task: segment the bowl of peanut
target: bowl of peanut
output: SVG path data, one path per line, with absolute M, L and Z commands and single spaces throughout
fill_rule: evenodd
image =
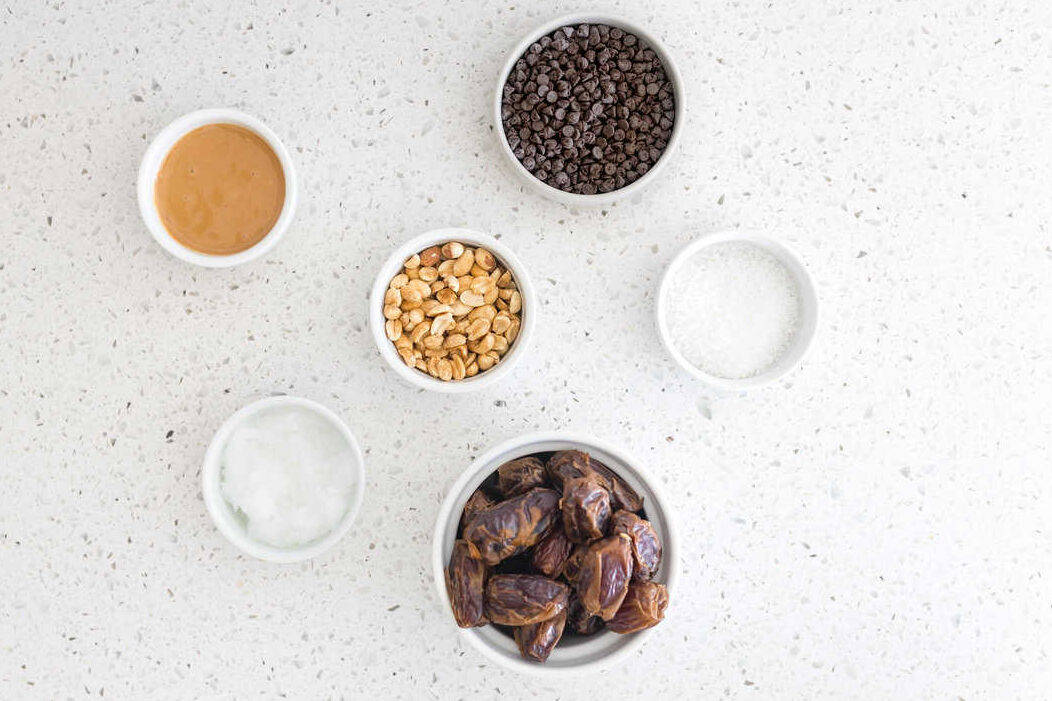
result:
M 534 291 L 522 263 L 508 248 L 490 235 L 461 228 L 445 228 L 429 231 L 402 244 L 381 267 L 369 296 L 370 327 L 380 354 L 400 377 L 423 389 L 449 393 L 476 391 L 503 378 L 527 349 L 535 319 Z

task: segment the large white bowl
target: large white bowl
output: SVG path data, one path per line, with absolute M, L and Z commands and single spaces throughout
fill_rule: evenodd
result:
M 451 628 L 456 629 L 465 640 L 489 659 L 511 670 L 552 677 L 584 673 L 606 668 L 635 651 L 652 635 L 660 633 L 663 624 L 632 634 L 622 635 L 606 630 L 592 636 L 568 638 L 555 648 L 545 664 L 523 660 L 513 639 L 491 625 L 467 629 L 458 628 L 454 620 L 443 574 L 451 554 L 464 504 L 481 483 L 500 465 L 509 460 L 535 453 L 571 449 L 583 450 L 607 465 L 643 497 L 645 511 L 663 545 L 663 560 L 654 580 L 665 585 L 671 594 L 666 619 L 675 606 L 674 586 L 678 572 L 678 547 L 673 516 L 658 480 L 635 459 L 620 449 L 594 438 L 573 433 L 545 432 L 525 435 L 500 443 L 476 459 L 451 488 L 440 509 L 433 540 L 432 560 L 434 580 L 440 602 Z
M 179 117 L 162 130 L 149 145 L 142 159 L 137 179 L 137 194 L 140 213 L 150 233 L 161 246 L 174 256 L 186 262 L 210 268 L 230 267 L 256 259 L 271 250 L 285 234 L 293 218 L 298 200 L 298 188 L 296 172 L 289 152 L 275 133 L 255 117 L 232 109 L 216 108 L 195 111 Z M 251 130 L 265 140 L 278 158 L 284 173 L 285 183 L 285 200 L 278 218 L 268 234 L 250 248 L 240 252 L 226 255 L 205 254 L 187 247 L 174 238 L 165 227 L 157 210 L 155 198 L 155 184 L 158 173 L 169 151 L 185 134 L 208 124 L 234 124 Z
M 688 373 L 719 391 L 731 393 L 742 392 L 770 384 L 786 376 L 803 362 L 809 352 L 818 326 L 819 308 L 817 292 L 810 274 L 797 253 L 785 243 L 755 232 L 724 231 L 705 236 L 690 243 L 678 253 L 666 269 L 661 281 L 656 304 L 657 325 L 662 342 L 677 364 Z M 743 242 L 755 245 L 770 253 L 784 265 L 797 285 L 801 308 L 795 336 L 783 355 L 770 367 L 757 375 L 744 378 L 725 378 L 710 374 L 690 363 L 673 343 L 666 319 L 666 300 L 672 280 L 681 266 L 699 251 L 707 247 L 726 242 Z
M 206 507 L 219 531 L 234 545 L 247 554 L 263 560 L 280 563 L 298 562 L 322 554 L 342 538 L 350 528 L 360 507 L 364 492 L 365 482 L 362 452 L 354 436 L 341 418 L 325 406 L 304 398 L 283 395 L 270 397 L 248 404 L 228 418 L 215 434 L 206 452 L 202 472 L 202 490 Z M 279 548 L 254 540 L 247 534 L 243 521 L 222 495 L 220 483 L 223 451 L 231 434 L 243 421 L 259 412 L 277 406 L 299 406 L 312 411 L 328 421 L 343 435 L 354 458 L 355 488 L 344 516 L 329 534 L 319 539 L 295 548 Z
M 534 289 L 524 266 L 511 250 L 492 236 L 483 233 L 461 228 L 443 228 L 429 231 L 411 239 L 397 248 L 379 270 L 368 298 L 370 327 L 376 344 L 381 356 L 401 378 L 422 389 L 447 393 L 459 393 L 475 391 L 491 385 L 505 377 L 526 351 L 532 337 L 538 311 Z M 486 248 L 512 273 L 522 298 L 520 331 L 503 358 L 490 369 L 459 381 L 442 381 L 405 364 L 386 335 L 383 311 L 383 298 L 392 278 L 399 273 L 405 260 L 424 249 L 451 241 L 458 241 L 465 244 Z
M 513 171 L 533 190 L 551 199 L 568 205 L 583 206 L 605 205 L 631 196 L 653 182 L 665 168 L 673 155 L 683 130 L 686 111 L 685 86 L 673 57 L 665 46 L 657 37 L 641 26 L 623 18 L 603 13 L 581 13 L 562 16 L 544 23 L 527 34 L 511 52 L 498 77 L 492 108 L 494 128 L 501 150 Z M 508 143 L 501 118 L 503 87 L 515 64 L 535 41 L 561 27 L 581 24 L 603 24 L 619 28 L 637 36 L 657 54 L 672 85 L 675 98 L 675 117 L 671 135 L 664 151 L 655 164 L 641 177 L 625 187 L 606 193 L 588 195 L 566 192 L 541 181 L 528 171 L 515 156 Z

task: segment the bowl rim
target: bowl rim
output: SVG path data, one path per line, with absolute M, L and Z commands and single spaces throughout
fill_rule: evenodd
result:
M 374 280 L 367 302 L 370 328 L 374 341 L 381 356 L 399 377 L 421 389 L 450 394 L 471 392 L 483 389 L 504 378 L 527 351 L 532 338 L 538 312 L 534 288 L 524 265 L 510 248 L 491 235 L 474 230 L 456 227 L 444 227 L 430 230 L 413 237 L 396 247 L 380 267 Z M 521 325 L 519 333 L 503 358 L 492 368 L 464 380 L 445 382 L 430 376 L 405 364 L 386 335 L 381 302 L 390 282 L 407 258 L 431 246 L 454 240 L 487 248 L 512 272 L 522 298 Z
M 608 454 L 631 468 L 653 498 L 656 509 L 661 515 L 665 531 L 663 544 L 662 577 L 671 597 L 676 587 L 679 573 L 679 542 L 677 534 L 677 519 L 659 478 L 630 453 L 606 441 L 587 434 L 569 431 L 539 431 L 525 434 L 499 442 L 474 459 L 449 488 L 439 510 L 432 537 L 432 571 L 440 608 L 446 619 L 469 644 L 493 662 L 512 671 L 551 678 L 574 676 L 607 668 L 629 655 L 637 652 L 658 626 L 630 634 L 626 643 L 603 658 L 581 663 L 572 667 L 553 667 L 499 654 L 475 634 L 476 629 L 463 629 L 456 626 L 445 583 L 445 567 L 448 556 L 443 545 L 450 519 L 461 517 L 457 507 L 462 505 L 459 495 L 484 472 L 488 473 L 498 467 L 497 459 L 511 451 L 524 451 L 540 443 L 559 442 L 572 444 L 587 452 L 591 449 Z
M 787 242 L 753 230 L 723 230 L 696 238 L 681 249 L 666 267 L 662 275 L 655 306 L 656 321 L 661 341 L 678 366 L 692 376 L 719 391 L 740 392 L 769 385 L 787 376 L 803 364 L 810 352 L 819 326 L 820 305 L 815 284 L 810 271 L 796 251 Z M 666 318 L 666 298 L 674 275 L 687 259 L 706 247 L 729 242 L 744 242 L 759 246 L 773 255 L 784 265 L 797 284 L 801 307 L 801 318 L 794 340 L 781 358 L 767 370 L 747 378 L 726 378 L 710 374 L 691 364 L 673 342 Z
M 202 466 L 202 492 L 207 510 L 217 528 L 229 542 L 246 554 L 264 561 L 279 563 L 293 563 L 313 558 L 327 551 L 346 535 L 355 519 L 363 501 L 365 486 L 364 459 L 359 443 L 344 421 L 334 412 L 320 403 L 301 397 L 289 395 L 276 395 L 250 402 L 228 417 L 214 435 L 207 449 Z M 219 484 L 222 453 L 232 432 L 246 419 L 264 410 L 279 406 L 297 406 L 311 410 L 334 425 L 346 440 L 354 458 L 355 488 L 345 513 L 340 521 L 326 536 L 305 545 L 293 548 L 279 548 L 252 539 L 234 522 L 229 513 L 230 507 L 222 495 Z
M 248 262 L 264 255 L 274 248 L 285 234 L 294 216 L 298 203 L 298 178 L 290 153 L 276 133 L 256 117 L 237 110 L 226 108 L 206 108 L 186 113 L 172 121 L 155 136 L 143 154 L 137 178 L 137 196 L 140 215 L 151 235 L 169 253 L 185 262 L 208 268 L 225 268 Z M 158 213 L 154 196 L 154 188 L 157 175 L 170 149 L 186 134 L 202 126 L 228 123 L 249 128 L 266 141 L 279 159 L 285 179 L 285 199 L 279 217 L 269 232 L 253 246 L 237 253 L 222 255 L 206 254 L 187 247 L 174 238 L 165 227 Z
M 545 21 L 526 34 L 510 53 L 498 75 L 491 108 L 495 134 L 501 151 L 514 172 L 540 194 L 563 204 L 575 206 L 601 206 L 630 197 L 655 181 L 673 157 L 684 127 L 687 102 L 685 84 L 673 55 L 659 38 L 641 25 L 620 15 L 604 12 L 582 12 L 567 14 Z M 628 31 L 643 40 L 658 56 L 673 87 L 675 98 L 675 119 L 668 143 L 655 164 L 642 176 L 628 185 L 610 192 L 591 195 L 566 192 L 541 181 L 528 171 L 516 157 L 508 143 L 501 117 L 503 87 L 515 64 L 532 43 L 558 28 L 574 24 L 604 24 Z

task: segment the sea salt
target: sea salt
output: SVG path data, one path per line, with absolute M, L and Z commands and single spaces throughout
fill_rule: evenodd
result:
M 708 374 L 729 379 L 747 378 L 765 371 L 777 362 L 793 341 L 800 317 L 800 294 L 793 276 L 775 256 L 758 246 L 745 242 L 724 242 L 703 248 L 676 269 L 667 290 L 665 319 L 673 344 L 689 363 Z
M 255 540 L 276 547 L 294 547 L 319 539 L 333 530 L 347 512 L 355 486 L 354 456 L 348 442 L 338 428 L 326 418 L 307 408 L 299 406 L 276 406 L 251 416 L 233 431 L 224 449 L 221 472 L 221 490 L 225 500 L 244 517 L 247 534 Z

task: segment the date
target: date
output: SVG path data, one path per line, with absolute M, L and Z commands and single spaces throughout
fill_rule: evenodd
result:
M 580 635 L 591 635 L 596 633 L 604 628 L 605 623 L 600 617 L 589 614 L 584 608 L 575 592 L 574 591 L 571 595 L 567 610 L 568 612 L 567 624 L 572 631 Z
M 631 548 L 631 539 L 623 534 L 617 534 L 595 542 L 590 546 L 583 559 L 575 583 L 575 588 L 585 609 L 592 615 L 596 615 L 608 622 L 619 609 L 627 593 L 632 573 L 633 562 Z
M 607 487 L 611 494 L 611 502 L 614 510 L 621 509 L 632 512 L 637 512 L 643 509 L 643 498 L 612 470 L 603 463 L 592 456 L 588 456 L 589 466 L 592 472 L 601 475 L 607 482 Z
M 500 491 L 506 498 L 525 493 L 534 488 L 546 486 L 547 481 L 544 464 L 538 459 L 531 456 L 516 459 L 505 463 L 497 468 L 498 476 L 498 487 Z
M 522 658 L 542 663 L 546 661 L 561 638 L 567 621 L 567 612 L 565 609 L 554 617 L 537 623 L 529 624 L 515 628 L 514 637 Z
M 476 514 L 464 527 L 463 538 L 475 546 L 486 564 L 492 566 L 504 559 L 535 545 L 549 530 L 559 514 L 558 506 L 559 494 L 552 489 L 536 488 L 526 493 L 499 503 Z
M 603 537 L 611 514 L 610 493 L 595 479 L 590 475 L 585 477 L 566 479 L 563 486 L 563 495 L 560 501 L 563 529 L 570 540 L 577 543 L 588 543 Z
M 557 522 L 545 537 L 541 539 L 532 550 L 532 567 L 550 578 L 556 577 L 561 573 L 574 545 L 567 537 L 561 525 Z
M 489 578 L 485 588 L 485 615 L 494 623 L 512 626 L 522 626 L 547 620 L 565 611 L 569 596 L 569 586 L 540 575 L 495 575 Z
M 643 510 L 643 498 L 612 470 L 602 462 L 582 451 L 572 450 L 555 452 L 549 459 L 545 467 L 549 480 L 555 488 L 560 489 L 566 480 L 592 475 L 611 493 L 611 505 L 614 510 L 622 509 L 634 512 Z
M 555 488 L 562 489 L 564 482 L 568 479 L 583 477 L 590 473 L 588 454 L 582 451 L 574 450 L 565 450 L 554 453 L 548 460 L 545 467 L 549 480 Z
M 665 586 L 654 582 L 647 581 L 643 582 L 632 582 L 622 604 L 615 615 L 607 623 L 607 627 L 614 632 L 622 634 L 632 633 L 654 626 L 662 620 L 668 604 L 668 593 Z
M 454 544 L 449 563 L 445 571 L 445 580 L 455 620 L 458 626 L 467 628 L 485 625 L 488 621 L 484 613 L 484 593 L 487 570 L 476 549 L 465 540 L 457 540 Z
M 481 489 L 477 489 L 468 499 L 463 508 L 460 524 L 460 532 L 462 533 L 467 524 L 477 513 L 493 506 L 497 503 L 487 494 Z
M 564 564 L 561 575 L 569 584 L 574 585 L 580 569 L 583 560 L 588 551 L 588 545 L 582 544 L 577 544 L 573 549 Z
M 627 511 L 622 510 L 616 512 L 611 519 L 611 534 L 624 533 L 632 540 L 633 567 L 632 580 L 637 581 L 643 581 L 650 580 L 657 571 L 660 565 L 662 554 L 662 545 L 651 523 L 635 514 Z

